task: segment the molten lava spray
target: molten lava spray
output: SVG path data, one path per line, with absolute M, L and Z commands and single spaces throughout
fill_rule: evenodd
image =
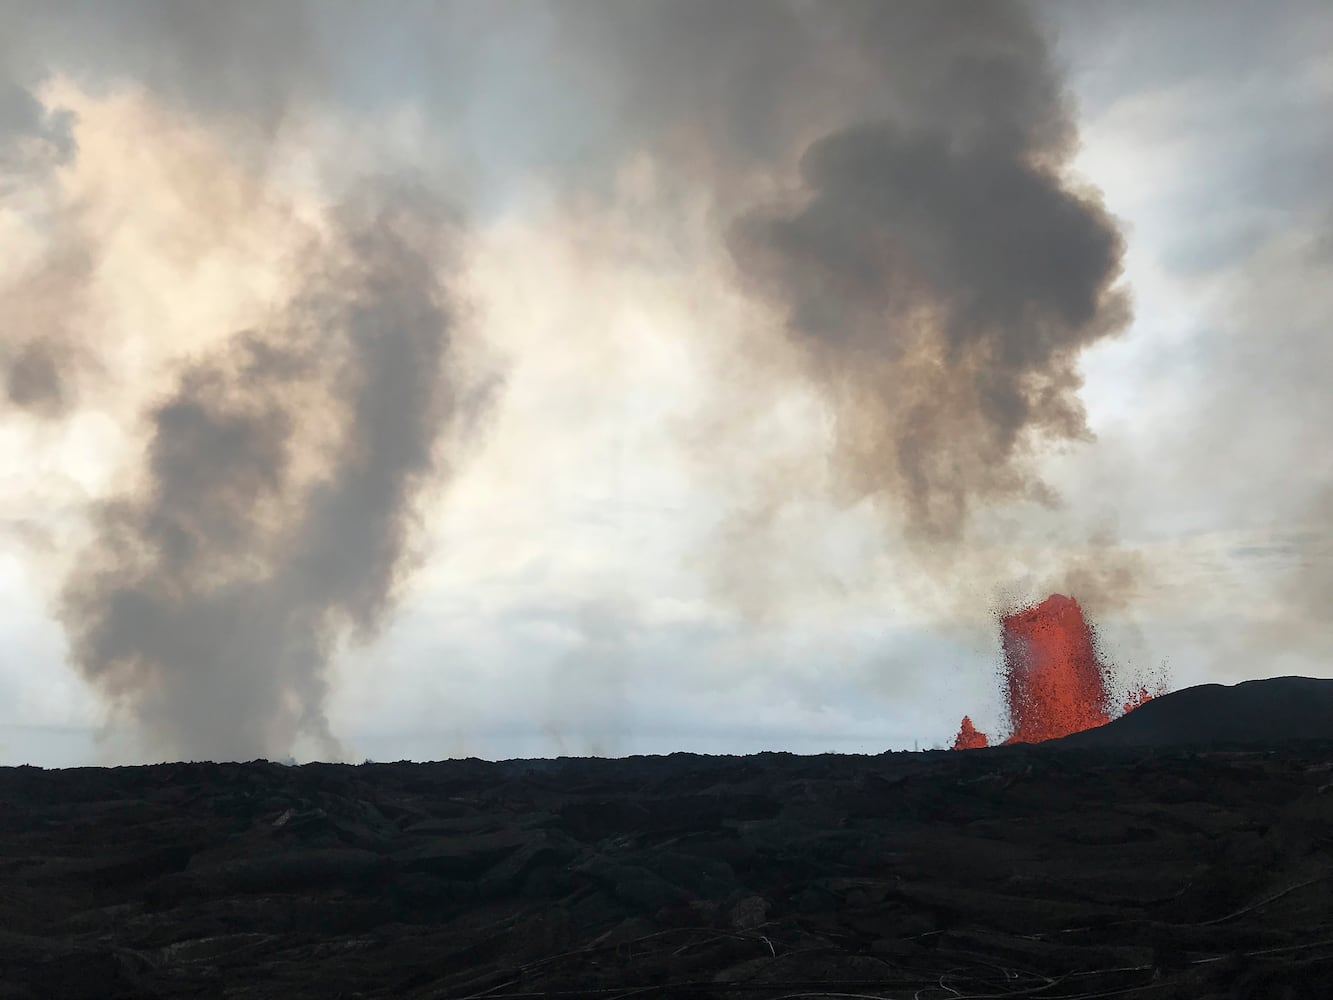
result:
M 953 745 L 953 749 L 976 749 L 988 746 L 988 738 L 986 734 L 978 731 L 969 716 L 965 715 L 962 720 L 959 732 L 955 738 Z
M 1104 724 L 1109 721 L 1104 668 L 1097 658 L 1091 629 L 1086 622 L 1076 599 L 1053 594 L 1036 607 L 1021 609 L 1004 616 L 1002 628 L 1007 706 L 1012 727 L 1008 743 L 1037 743 Z
M 1004 743 L 1033 743 L 1057 738 L 1105 724 L 1110 720 L 1111 700 L 1108 694 L 1109 671 L 1097 655 L 1093 631 L 1076 600 L 1056 593 L 1035 606 L 1018 609 L 1004 616 L 1001 623 L 1005 681 L 1005 698 L 1011 733 Z M 964 715 L 953 749 L 973 749 L 989 746 L 988 736 L 976 730 L 970 718 Z M 1153 697 L 1144 685 L 1126 695 L 1122 710 L 1129 712 Z

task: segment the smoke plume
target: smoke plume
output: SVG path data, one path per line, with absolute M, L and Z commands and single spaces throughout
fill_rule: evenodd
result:
M 787 203 L 747 211 L 733 225 L 730 244 L 742 281 L 781 311 L 782 328 L 835 413 L 838 473 L 845 492 L 900 507 L 913 539 L 930 544 L 961 539 L 974 507 L 997 501 L 1051 501 L 1050 492 L 1034 473 L 1032 459 L 1044 442 L 1087 439 L 1077 363 L 1080 350 L 1120 330 L 1130 317 L 1126 295 L 1116 287 L 1124 241 L 1094 194 L 1071 187 L 1064 172 L 1073 149 L 1074 129 L 1042 38 L 1018 6 L 936 4 L 856 8 L 868 38 L 914 39 L 919 55 L 884 70 L 898 97 L 921 95 L 904 114 L 888 99 L 882 116 L 830 132 L 811 144 L 800 158 L 800 184 Z
M 69 330 L 80 291 L 91 270 L 85 244 L 66 231 L 57 251 L 27 267 L 17 267 L 0 274 L 0 383 L 0 391 L 10 405 L 36 415 L 52 418 L 68 410 L 73 390 L 72 377 L 86 359 Z M 0 204 L 13 198 L 15 207 L 24 207 L 19 196 L 31 185 L 40 185 L 52 168 L 68 160 L 74 150 L 69 115 L 48 111 L 29 90 L 0 74 Z M 74 228 L 69 220 L 62 220 L 67 230 Z M 0 45 L 0 63 L 6 56 Z
M 81 307 L 93 263 L 90 244 L 81 235 L 69 230 L 54 242 L 53 249 L 29 269 L 0 286 L 0 312 L 4 317 L 4 340 L 0 342 L 0 369 L 4 379 L 3 392 L 11 405 L 36 417 L 55 418 L 65 415 L 75 403 L 80 379 L 95 363 L 79 328 L 83 316 Z
M 92 683 L 125 709 L 155 748 L 222 759 L 257 754 L 283 756 L 300 734 L 316 739 L 326 754 L 341 753 L 323 715 L 328 660 L 343 638 L 367 640 L 382 626 L 411 553 L 414 496 L 437 467 L 437 442 L 461 409 L 447 368 L 454 320 L 439 273 L 452 261 L 453 228 L 423 196 L 374 190 L 342 208 L 331 236 L 313 253 L 297 294 L 268 328 L 237 334 L 215 353 L 190 361 L 172 392 L 153 407 L 144 474 L 137 489 L 102 503 L 94 515 L 98 535 L 66 586 L 62 609 L 76 665 Z

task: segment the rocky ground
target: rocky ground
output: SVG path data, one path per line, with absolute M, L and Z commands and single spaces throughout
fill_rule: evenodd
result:
M 1333 742 L 1230 752 L 1024 747 L 863 757 L 782 755 L 368 765 L 176 764 L 134 768 L 0 771 L 0 997 L 351 997 L 468 998 L 570 997 L 813 998 L 1315 997 L 1333 978 L 1333 752 Z

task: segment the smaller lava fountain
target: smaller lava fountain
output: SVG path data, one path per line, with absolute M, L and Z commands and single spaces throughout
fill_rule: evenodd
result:
M 988 739 L 987 735 L 978 731 L 969 716 L 965 715 L 962 720 L 960 730 L 953 743 L 953 749 L 976 749 L 988 747 Z
M 1076 599 L 1055 593 L 1037 605 L 1018 609 L 1002 617 L 1001 627 L 1005 682 L 1005 698 L 1011 731 L 1004 744 L 1041 742 L 1106 724 L 1111 718 L 1112 700 L 1108 693 L 1109 671 L 1097 655 L 1094 633 Z M 952 749 L 975 749 L 989 746 L 988 736 L 976 729 L 969 716 L 964 716 Z M 1128 712 L 1154 697 L 1144 685 L 1126 695 L 1122 711 Z

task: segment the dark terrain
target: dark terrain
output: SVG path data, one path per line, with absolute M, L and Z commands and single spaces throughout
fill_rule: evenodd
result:
M 1272 715 L 1260 729 L 1267 742 L 1146 748 L 1049 745 L 869 757 L 784 755 L 334 765 L 200 764 L 52 771 L 29 767 L 0 769 L 0 997 L 518 997 L 867 998 L 1320 997 L 1333 976 L 1333 741 L 1280 742 L 1285 720 Z
M 1333 680 L 1293 676 L 1242 682 L 1232 686 L 1209 684 L 1194 686 L 1156 698 L 1108 724 L 1064 737 L 1059 744 L 1069 747 L 1161 747 L 1226 743 L 1238 746 L 1266 746 L 1278 741 L 1333 739 Z

